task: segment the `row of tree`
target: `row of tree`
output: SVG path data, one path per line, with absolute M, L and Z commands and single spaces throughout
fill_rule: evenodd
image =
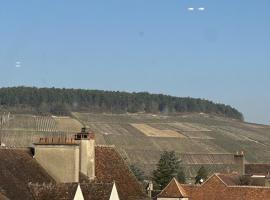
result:
M 177 178 L 177 180 L 181 183 L 186 183 L 186 177 L 182 165 L 181 167 L 181 162 L 177 157 L 174 151 L 164 151 L 161 155 L 156 168 L 153 172 L 152 177 L 151 177 L 155 184 L 155 188 L 158 189 L 163 189 L 172 179 L 173 178 Z M 202 165 L 200 169 L 199 169 L 195 178 L 195 184 L 200 184 L 207 179 L 208 173 L 206 169 L 205 169 Z M 138 180 L 138 181 L 142 181 L 145 179 L 144 174 L 144 173 L 139 167 L 135 165 L 131 165 L 130 168 Z
M 128 112 L 133 113 L 139 112 L 154 113 L 167 113 L 190 112 L 195 112 L 212 113 L 238 119 L 243 120 L 243 115 L 237 110 L 228 105 L 215 103 L 207 100 L 187 97 L 182 98 L 159 94 L 150 94 L 146 92 L 133 93 L 114 91 L 91 90 L 75 89 L 42 88 L 29 87 L 11 87 L 7 88 L 0 88 L 0 104 L 1 108 L 15 108 L 18 110 L 26 110 L 43 114 L 50 113 L 60 115 L 66 115 L 71 111 L 101 112 L 124 113 Z

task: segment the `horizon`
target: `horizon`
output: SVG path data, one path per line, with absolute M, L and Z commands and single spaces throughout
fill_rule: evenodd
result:
M 268 91 L 270 87 L 270 11 L 270 2 L 266 0 L 258 2 L 252 0 L 244 1 L 224 1 L 215 2 L 208 0 L 201 1 L 191 0 L 173 0 L 167 3 L 161 0 L 135 1 L 116 0 L 112 2 L 99 1 L 83 2 L 63 1 L 53 2 L 22 2 L 18 0 L 2 3 L 0 10 L 1 35 L 0 40 L 0 87 L 16 87 L 21 85 L 32 87 L 47 87 L 102 90 L 108 91 L 145 92 L 182 97 L 200 98 L 232 106 L 243 113 L 246 122 L 270 125 L 270 95 Z

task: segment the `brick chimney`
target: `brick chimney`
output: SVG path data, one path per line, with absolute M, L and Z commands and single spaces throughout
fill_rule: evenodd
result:
M 244 175 L 245 173 L 245 160 L 244 153 L 243 151 L 239 152 L 237 151 L 235 155 L 234 154 L 234 159 L 235 165 L 237 166 L 238 172 L 241 174 L 239 175 Z
M 75 137 L 76 142 L 79 144 L 80 148 L 80 163 L 79 161 L 80 168 L 80 172 L 89 177 L 89 179 L 94 179 L 95 177 L 95 137 L 93 132 L 87 131 L 85 127 L 84 126 L 81 130 L 81 132 L 76 134 Z

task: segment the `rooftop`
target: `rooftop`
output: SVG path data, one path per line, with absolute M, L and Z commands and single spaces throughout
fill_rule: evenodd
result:
M 134 199 L 142 200 L 145 198 L 147 199 L 145 194 L 144 194 L 142 185 L 139 184 L 135 177 L 129 169 L 125 162 L 116 150 L 112 147 L 100 146 L 96 146 L 95 150 L 96 162 L 96 173 L 97 181 L 108 183 L 115 181 L 119 195 L 120 199 L 127 200 L 136 200 Z
M 245 173 L 249 175 L 262 175 L 269 176 L 270 174 L 270 164 L 245 164 Z
M 72 184 L 57 184 L 36 161 L 29 149 L 0 149 L 0 156 L 1 160 L 0 165 L 0 193 L 10 199 L 15 200 L 33 200 L 31 193 L 38 199 L 54 199 L 45 191 L 50 191 L 51 194 L 55 193 L 59 193 L 59 199 L 63 199 L 65 200 L 72 196 L 76 187 L 77 183 Z M 81 174 L 80 177 L 80 183 L 84 196 L 93 196 L 108 195 L 108 189 L 115 180 L 116 187 L 121 200 L 139 200 L 148 199 L 144 193 L 142 186 L 137 181 L 135 177 L 131 172 L 125 162 L 113 147 L 101 146 L 96 146 L 95 148 L 96 182 L 92 182 Z
M 28 189 L 28 183 L 32 182 L 33 183 L 41 183 L 39 184 L 55 182 L 38 163 L 33 158 L 30 149 L 0 149 L 0 160 L 1 158 L 0 167 L 0 185 L 1 193 L 11 199 L 26 199 L 24 200 L 32 199 Z
M 178 181 L 174 178 L 170 181 L 170 182 L 157 196 L 157 197 L 168 198 L 183 198 L 188 197 L 188 196 L 184 189 Z
M 224 199 L 226 196 L 226 200 L 247 200 L 245 199 L 254 200 L 262 199 L 264 200 L 268 200 L 270 196 L 270 187 L 252 186 L 243 186 L 237 185 L 235 181 L 236 175 L 222 174 L 215 174 L 208 178 L 203 184 L 198 186 L 190 185 L 182 185 L 188 196 L 190 200 L 209 200 Z

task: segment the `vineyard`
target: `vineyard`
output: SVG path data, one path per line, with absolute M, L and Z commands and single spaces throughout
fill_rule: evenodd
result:
M 212 154 L 230 154 L 244 150 L 247 162 L 270 162 L 270 126 L 246 123 L 237 120 L 204 114 L 161 115 L 147 114 L 103 114 L 81 113 L 72 113 L 72 117 L 41 116 L 25 115 L 14 115 L 6 113 L 2 118 L 1 129 L 1 142 L 8 146 L 15 146 L 17 147 L 30 146 L 41 137 L 70 137 L 75 133 L 79 131 L 84 124 L 88 127 L 95 133 L 96 144 L 115 145 L 118 151 L 127 162 L 131 164 L 135 164 L 142 168 L 149 175 L 154 168 L 163 150 L 174 150 L 181 159 L 185 159 L 189 158 L 195 164 L 201 162 L 200 156 L 192 156 L 180 157 L 184 154 L 204 154 L 205 166 L 209 160 L 214 158 Z M 227 163 L 216 165 L 214 168 L 222 168 L 226 169 Z M 193 173 L 197 166 L 186 173 Z
M 101 114 L 79 113 L 73 113 L 76 118 L 91 129 L 96 133 L 96 140 L 98 144 L 104 144 L 115 145 L 125 160 L 131 164 L 135 164 L 142 168 L 148 175 L 154 169 L 157 162 L 162 151 L 167 150 L 174 150 L 179 155 L 187 153 L 194 154 L 209 154 L 209 160 L 213 154 L 223 154 L 234 153 L 241 150 L 245 152 L 246 158 L 248 162 L 270 162 L 270 126 L 246 123 L 226 118 L 204 114 L 163 115 L 143 114 Z M 216 166 L 213 168 L 225 168 L 229 165 L 225 163 Z M 194 164 L 200 161 L 194 160 Z
M 2 145 L 15 147 L 19 147 L 32 146 L 34 142 L 36 142 L 42 137 L 68 137 L 79 131 L 82 126 L 78 121 L 69 117 L 61 117 L 45 116 L 23 115 L 18 114 L 14 115 L 10 114 L 9 118 L 2 116 L 6 120 L 1 124 L 0 137 Z
M 52 132 L 56 132 L 57 131 L 56 126 L 56 122 L 53 118 L 49 117 L 38 116 L 34 116 L 36 128 L 35 130 L 38 131 Z

